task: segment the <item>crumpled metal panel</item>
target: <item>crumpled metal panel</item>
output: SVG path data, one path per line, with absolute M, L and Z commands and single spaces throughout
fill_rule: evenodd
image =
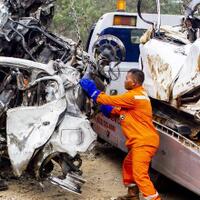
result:
M 92 148 L 97 137 L 96 133 L 95 133 L 91 127 L 89 122 L 84 115 L 77 117 L 66 114 L 63 121 L 62 121 L 57 132 L 55 132 L 47 144 L 47 145 L 52 144 L 49 146 L 53 146 L 54 153 L 55 152 L 67 152 L 70 156 L 74 157 L 78 152 L 84 152 L 91 149 Z
M 194 43 L 186 45 L 181 46 L 154 39 L 152 39 L 144 45 L 140 46 L 141 51 L 141 55 L 144 67 L 144 71 L 146 79 L 144 84 L 147 91 L 150 96 L 156 99 L 165 101 L 169 102 L 171 99 L 175 99 L 196 88 L 200 86 L 200 39 L 197 39 Z
M 192 115 L 195 116 L 196 120 L 198 120 L 199 122 L 200 118 L 200 102 L 198 101 L 194 103 L 190 103 L 184 104 L 180 107 L 179 106 L 179 110 L 183 111 Z
M 140 45 L 140 50 L 143 66 L 143 70 L 145 74 L 145 82 L 144 84 L 150 97 L 157 99 L 169 102 L 173 86 L 173 83 L 182 67 L 186 59 L 186 55 L 180 52 L 179 51 L 180 46 L 174 45 L 176 44 L 160 41 L 162 40 L 152 39 L 143 45 Z M 184 51 L 187 51 L 187 45 L 185 46 L 181 46 L 183 48 L 185 48 Z
M 44 72 L 50 75 L 54 75 L 56 72 L 53 67 L 53 65 L 54 61 L 50 61 L 48 64 L 44 64 L 42 63 L 36 62 L 29 60 L 17 58 L 12 57 L 8 57 L 0 56 L 0 63 L 1 67 L 7 67 L 9 66 L 13 68 L 17 68 L 29 70 L 36 71 Z
M 190 50 L 187 56 L 182 68 L 181 69 L 177 80 L 174 86 L 173 91 L 173 97 L 174 99 L 190 91 L 191 90 L 200 86 L 200 39 L 198 39 L 193 43 L 191 45 Z
M 85 106 L 86 96 L 79 84 L 80 79 L 87 73 L 88 77 L 95 76 L 95 81 L 99 81 L 104 86 L 105 75 L 98 68 L 102 68 L 105 66 L 96 65 L 96 60 L 92 59 L 86 52 L 82 51 L 80 45 L 69 39 L 55 35 L 46 30 L 50 24 L 54 14 L 54 5 L 52 0 L 6 0 L 0 2 L 0 17 L 1 41 L 0 52 L 4 57 L 0 57 L 1 79 L 1 97 L 8 96 L 0 99 L 1 129 L 5 131 L 4 139 L 7 143 L 4 152 L 7 153 L 7 149 L 14 173 L 19 176 L 26 170 L 34 174 L 37 179 L 43 180 L 45 179 L 72 192 L 81 194 L 81 186 L 84 182 L 80 176 L 81 172 L 80 168 L 82 162 L 79 156 L 78 152 L 84 152 L 92 148 L 97 137 L 90 125 L 90 123 L 82 112 L 90 113 L 91 110 Z M 61 176 L 55 177 L 50 177 L 55 161 L 61 168 Z
M 196 39 L 193 43 L 183 44 L 182 36 L 181 34 L 181 39 L 182 45 L 178 42 L 170 42 L 163 37 L 163 39 L 158 39 L 154 38 L 149 40 L 146 44 L 141 44 L 140 47 L 141 57 L 140 64 L 143 63 L 143 70 L 145 74 L 145 81 L 144 85 L 149 95 L 150 96 L 155 99 L 165 101 L 172 106 L 193 116 L 199 121 L 200 117 L 200 102 L 198 98 L 198 91 L 200 84 L 200 38 Z M 180 37 L 176 33 L 176 41 Z M 172 33 L 170 34 L 175 34 L 178 29 Z
M 60 69 L 62 73 L 61 72 L 60 76 L 63 81 L 63 84 L 65 88 L 65 89 L 69 89 L 77 85 L 78 85 L 80 78 L 80 72 L 76 69 L 73 67 L 71 67 L 68 63 L 66 64 Z
M 70 113 L 77 116 L 77 115 L 81 115 L 81 112 L 79 107 L 77 103 L 77 100 L 82 98 L 79 91 L 80 89 L 79 80 L 80 82 L 80 74 L 78 70 L 74 68 L 67 64 L 61 69 L 62 73 L 60 76 L 63 82 L 63 83 L 65 89 L 65 93 L 67 104 L 67 113 Z
M 35 150 L 45 144 L 51 136 L 54 131 L 58 121 L 60 115 L 66 108 L 66 103 L 65 98 L 62 98 L 38 107 L 20 107 L 8 110 L 7 115 L 7 133 L 8 151 L 11 162 L 13 167 L 14 173 L 18 176 L 22 175 L 23 170 L 25 170 Z

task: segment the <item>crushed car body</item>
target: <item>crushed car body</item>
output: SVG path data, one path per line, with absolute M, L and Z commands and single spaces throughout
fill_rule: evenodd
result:
M 193 125 L 186 125 L 190 123 L 189 121 L 180 119 L 181 117 L 186 118 L 181 115 L 176 114 L 177 124 L 183 124 L 188 126 L 189 128 L 186 134 L 195 140 L 195 138 L 198 139 L 199 131 L 200 110 L 199 107 L 199 89 L 200 81 L 199 83 L 200 51 L 200 40 L 199 36 L 200 24 L 200 18 L 194 14 L 200 3 L 200 1 L 191 1 L 186 7 L 185 15 L 182 21 L 174 27 L 168 26 L 169 25 L 161 26 L 157 21 L 157 27 L 153 26 L 153 29 L 146 31 L 151 34 L 144 34 L 141 40 L 142 44 L 140 46 L 140 63 L 145 73 L 146 78 L 145 85 L 149 95 L 156 104 L 162 104 L 173 108 L 175 112 L 183 112 L 183 114 L 188 115 L 192 118 Z M 157 113 L 162 118 L 166 118 L 163 116 Z M 170 125 L 172 129 L 175 126 Z M 149 38 L 146 36 L 150 35 Z M 151 22 L 145 21 L 151 23 Z
M 50 0 L 32 0 L 24 1 L 6 0 L 0 2 L 0 80 L 1 84 L 0 89 L 0 123 L 1 132 L 0 139 L 2 156 L 10 160 L 15 175 L 20 176 L 26 171 L 34 175 L 39 181 L 48 180 L 54 184 L 77 194 L 81 194 L 81 185 L 86 182 L 81 176 L 82 172 L 80 169 L 82 161 L 78 152 L 85 152 L 90 150 L 94 147 L 94 143 L 96 139 L 96 134 L 93 130 L 88 119 L 91 109 L 86 102 L 87 98 L 80 87 L 79 82 L 80 78 L 87 76 L 92 76 L 97 82 L 99 87 L 104 88 L 105 75 L 99 70 L 102 66 L 98 65 L 80 48 L 79 44 L 69 39 L 57 36 L 47 30 L 54 13 L 54 2 Z M 52 173 L 55 167 L 55 162 L 60 168 L 61 174 L 55 177 Z
M 146 77 L 145 86 L 150 97 L 153 106 L 154 120 L 157 130 L 161 133 L 160 148 L 152 163 L 152 167 L 164 175 L 199 195 L 200 193 L 199 187 L 200 185 L 198 168 L 200 161 L 200 104 L 200 98 L 199 94 L 200 84 L 199 80 L 200 73 L 199 69 L 200 63 L 200 25 L 199 10 L 200 0 L 192 0 L 189 4 L 185 6 L 185 15 L 177 26 L 172 27 L 167 25 L 162 26 L 160 20 L 160 15 L 159 11 L 157 23 L 152 23 L 146 19 L 145 22 L 151 24 L 152 28 L 143 35 L 140 41 L 140 66 L 143 70 Z M 138 8 L 141 18 L 142 16 L 140 10 L 141 0 L 139 0 Z M 158 1 L 156 1 L 159 9 Z

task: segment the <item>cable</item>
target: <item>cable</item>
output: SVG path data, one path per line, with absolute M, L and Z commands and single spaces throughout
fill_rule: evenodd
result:
M 15 32 L 21 37 L 22 41 L 22 45 L 27 54 L 30 56 L 33 61 L 37 61 L 36 60 L 28 50 L 26 47 L 26 45 L 24 37 L 21 33 L 14 28 L 12 24 L 10 24 L 11 29 Z
M 154 23 L 146 20 L 142 17 L 141 12 L 141 6 L 142 0 L 138 0 L 137 7 L 137 11 L 139 16 L 142 20 L 148 24 L 150 24 L 154 26 Z
M 62 47 L 67 50 L 71 49 L 70 48 L 65 46 L 62 42 L 60 42 L 54 38 L 54 37 L 44 31 L 40 28 L 36 26 L 31 26 L 25 25 L 19 22 L 11 20 L 11 21 L 24 27 L 28 29 L 35 29 L 39 31 L 45 35 L 46 37 L 50 39 L 54 42 Z

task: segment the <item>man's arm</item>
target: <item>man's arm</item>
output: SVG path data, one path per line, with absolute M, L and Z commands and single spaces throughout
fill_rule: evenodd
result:
M 134 98 L 131 93 L 125 93 L 121 95 L 116 95 L 110 96 L 102 92 L 103 93 L 100 93 L 97 97 L 96 102 L 97 102 L 101 104 L 111 105 L 112 106 L 124 108 L 134 108 L 135 104 L 134 102 Z
M 117 95 L 111 96 L 107 95 L 96 88 L 95 82 L 88 79 L 81 79 L 80 84 L 81 86 L 88 95 L 92 98 L 94 102 L 99 102 L 97 103 L 108 105 L 124 108 L 134 108 L 135 104 L 134 98 L 132 94 L 128 92 L 121 95 Z

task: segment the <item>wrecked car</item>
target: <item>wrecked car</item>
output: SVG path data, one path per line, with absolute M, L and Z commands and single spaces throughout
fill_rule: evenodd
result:
M 142 0 L 138 0 L 138 12 L 141 18 L 147 23 L 152 25 L 150 29 L 142 36 L 140 48 L 140 66 L 143 70 L 145 74 L 146 80 L 144 84 L 153 105 L 154 121 L 156 127 L 160 133 L 160 148 L 152 163 L 152 167 L 164 175 L 199 195 L 200 193 L 199 171 L 200 157 L 200 148 L 199 144 L 200 140 L 200 99 L 199 92 L 200 84 L 199 80 L 200 73 L 199 69 L 200 65 L 200 20 L 198 10 L 199 10 L 200 0 L 191 0 L 185 7 L 185 14 L 181 22 L 174 27 L 167 25 L 162 25 L 159 1 L 157 1 L 158 18 L 157 23 L 151 21 L 143 16 L 140 9 Z
M 0 136 L 1 156 L 9 159 L 15 176 L 20 176 L 26 171 L 34 175 L 39 181 L 48 180 L 52 183 L 72 192 L 81 194 L 81 186 L 86 181 L 81 177 L 82 172 L 80 169 L 82 161 L 78 152 L 85 152 L 93 148 L 96 138 L 96 134 L 92 129 L 88 117 L 91 113 L 90 103 L 86 103 L 87 99 L 79 85 L 80 78 L 87 76 L 91 76 L 96 81 L 99 88 L 104 90 L 104 81 L 108 80 L 106 76 L 102 71 L 102 62 L 92 60 L 80 47 L 78 43 L 66 38 L 57 36 L 47 30 L 54 13 L 54 2 L 50 0 L 2 0 L 0 3 L 0 80 L 1 84 L 0 89 L 0 124 L 1 132 Z M 51 175 L 55 167 L 55 162 L 60 168 L 60 174 L 56 176 Z

